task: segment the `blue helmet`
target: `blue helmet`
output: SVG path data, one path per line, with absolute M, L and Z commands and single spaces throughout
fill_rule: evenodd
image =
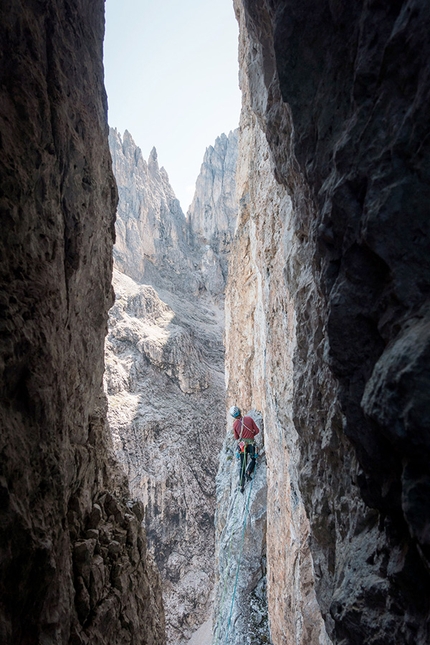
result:
M 241 411 L 240 410 L 237 406 L 234 406 L 230 408 L 229 412 L 232 417 L 235 418 L 239 417 L 241 415 Z

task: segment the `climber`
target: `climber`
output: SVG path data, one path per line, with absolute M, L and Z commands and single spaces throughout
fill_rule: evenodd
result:
M 254 470 L 256 461 L 256 455 L 254 438 L 259 432 L 259 428 L 250 416 L 246 416 L 242 417 L 240 409 L 236 406 L 230 408 L 230 414 L 235 420 L 233 424 L 233 431 L 235 439 L 238 441 L 237 447 L 240 455 L 240 467 L 239 486 L 242 493 L 244 492 L 245 478 L 249 481 L 252 479 L 251 475 Z M 247 467 L 248 456 L 250 460 Z

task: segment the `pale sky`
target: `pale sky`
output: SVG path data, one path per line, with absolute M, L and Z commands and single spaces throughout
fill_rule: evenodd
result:
M 227 133 L 238 126 L 241 99 L 238 84 L 238 29 L 231 0 L 106 0 L 105 77 L 109 109 L 109 124 L 123 133 L 125 129 L 129 131 L 147 160 L 153 146 L 157 148 L 159 165 L 165 167 L 171 184 L 185 214 L 192 200 L 195 181 L 199 172 L 205 150 L 223 132 Z

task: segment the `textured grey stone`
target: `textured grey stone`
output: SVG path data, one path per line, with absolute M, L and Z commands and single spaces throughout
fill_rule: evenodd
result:
M 213 617 L 213 645 L 220 645 L 227 642 L 232 645 L 271 643 L 268 625 L 268 614 L 266 588 L 266 499 L 267 495 L 266 474 L 266 461 L 263 447 L 263 437 L 261 433 L 257 437 L 256 445 L 259 455 L 252 481 L 247 483 L 243 494 L 238 490 L 239 460 L 235 457 L 236 445 L 229 427 L 220 456 L 220 466 L 217 477 L 216 541 L 217 546 L 216 573 L 217 578 Z M 262 426 L 262 419 L 255 410 L 249 412 L 259 426 Z
M 124 643 L 163 645 L 164 621 L 159 580 L 147 558 L 144 532 L 138 528 L 129 546 L 118 553 L 127 583 L 120 593 L 111 583 L 112 567 L 101 546 L 101 538 L 122 523 L 129 494 L 124 478 L 114 461 L 102 388 L 104 363 L 103 350 L 108 310 L 112 303 L 111 275 L 114 215 L 117 199 L 107 140 L 106 99 L 103 84 L 102 47 L 104 24 L 104 2 L 55 1 L 47 2 L 7 2 L 0 5 L 0 199 L 1 221 L 0 258 L 0 434 L 0 640 L 3 645 L 86 643 L 112 645 Z M 109 523 L 104 509 L 95 520 L 94 511 L 103 490 L 116 499 L 117 515 Z M 100 529 L 100 539 L 86 536 L 89 524 Z
M 223 297 L 228 243 L 216 244 L 227 222 L 234 220 L 232 186 L 237 149 L 235 135 L 221 136 L 206 155 L 204 169 L 214 180 L 202 181 L 197 191 L 199 204 L 214 205 L 214 217 L 210 219 L 211 238 L 203 240 L 184 217 L 163 169 L 159 170 L 155 149 L 146 164 L 128 132 L 122 137 L 111 129 L 110 141 L 119 193 L 114 279 L 116 302 L 111 311 L 106 349 L 106 389 L 109 400 L 109 418 L 115 450 L 129 477 L 133 494 L 143 500 L 150 547 L 163 579 L 169 642 L 184 643 L 211 615 L 214 563 L 214 543 L 215 477 L 224 430 L 223 325 Z
M 429 182 L 428 98 L 429 94 L 429 4 L 420 0 L 362 3 L 236 0 L 241 36 L 241 82 L 244 98 L 239 147 L 239 214 L 236 236 L 232 248 L 227 295 L 227 347 L 228 401 L 263 410 L 268 474 L 268 600 L 272 636 L 274 643 L 317 643 L 325 634 L 313 632 L 323 617 L 327 637 L 335 643 L 427 643 L 429 639 L 428 506 L 429 468 L 427 434 L 428 400 Z
M 238 148 L 238 129 L 229 133 L 228 137 L 224 134 L 217 138 L 214 145 L 207 148 L 196 184 L 196 188 L 192 203 L 187 214 L 191 235 L 196 238 L 200 244 L 209 245 L 217 252 L 227 250 L 233 236 L 236 224 L 237 215 L 236 182 L 236 171 Z

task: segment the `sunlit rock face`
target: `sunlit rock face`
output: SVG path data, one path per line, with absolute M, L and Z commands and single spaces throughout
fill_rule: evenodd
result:
M 385 3 L 364 7 L 342 3 L 283 1 L 254 3 L 247 0 L 235 0 L 240 27 L 241 84 L 244 98 L 238 160 L 239 217 L 231 255 L 226 301 L 226 360 L 229 403 L 262 411 L 267 465 L 267 557 L 269 618 L 273 643 L 428 643 L 429 637 L 428 512 L 429 469 L 428 422 L 429 345 L 428 166 L 427 112 L 430 8 L 423 2 Z
M 116 241 L 114 249 L 115 266 L 121 271 L 135 280 L 148 283 L 152 281 L 171 288 L 176 276 L 188 268 L 189 264 L 186 240 L 186 222 L 179 203 L 171 187 L 165 169 L 159 167 L 157 153 L 154 147 L 147 162 L 143 159 L 141 150 L 136 145 L 129 132 L 125 132 L 122 138 L 118 132 L 111 128 L 109 138 L 115 177 L 118 185 L 119 199 L 116 226 Z M 182 290 L 186 287 L 193 291 L 198 288 L 194 282 L 187 285 L 179 278 L 174 285 Z M 194 277 L 190 271 L 190 280 Z
M 207 147 L 196 184 L 195 194 L 187 215 L 190 244 L 195 248 L 199 249 L 202 255 L 200 263 L 202 275 L 211 286 L 211 292 L 215 295 L 224 296 L 228 268 L 228 257 L 237 219 L 236 171 L 238 148 L 238 129 L 229 133 L 228 137 L 224 134 L 217 138 L 214 145 Z
M 0 642 L 5 645 L 46 643 L 59 644 L 164 644 L 164 620 L 158 576 L 148 563 L 145 535 L 141 528 L 142 505 L 129 499 L 127 484 L 115 463 L 106 420 L 106 404 L 102 393 L 103 351 L 108 309 L 112 303 L 111 276 L 113 232 L 116 192 L 108 146 L 102 60 L 104 2 L 53 2 L 47 3 L 2 3 L 0 10 L 0 40 L 2 48 L 0 118 L 1 249 L 0 253 L 1 315 L 0 363 L 1 369 L 0 426 Z
M 217 138 L 214 145 L 207 148 L 196 184 L 196 191 L 188 213 L 189 226 L 192 234 L 201 243 L 210 245 L 221 250 L 227 246 L 233 235 L 235 228 L 237 216 L 236 184 L 235 180 L 238 149 L 238 129 L 229 133 L 228 137 L 224 134 Z
M 224 403 L 222 319 L 198 304 L 150 286 L 138 284 L 120 272 L 114 271 L 115 304 L 111 312 L 106 352 L 106 385 L 109 402 L 109 418 L 116 454 L 127 472 L 133 494 L 143 501 L 145 508 L 145 523 L 152 551 L 162 577 L 169 643 L 186 642 L 191 635 L 209 616 L 213 583 L 214 532 L 213 525 L 215 488 L 214 483 L 221 437 Z
M 292 201 L 287 190 L 275 181 L 269 146 L 256 116 L 250 106 L 250 83 L 258 81 L 249 74 L 255 65 L 255 52 L 241 15 L 241 59 L 244 105 L 241 116 L 237 184 L 240 207 L 236 234 L 232 247 L 226 298 L 226 369 L 228 404 L 236 403 L 245 409 L 254 408 L 261 411 L 264 421 L 264 431 L 261 438 L 264 442 L 265 457 L 259 465 L 259 475 L 265 470 L 267 514 L 266 541 L 247 539 L 243 545 L 247 557 L 264 569 L 267 556 L 267 585 L 269 618 L 273 643 L 328 643 L 328 639 L 317 601 L 313 575 L 314 566 L 309 543 L 310 528 L 299 483 L 300 473 L 298 435 L 294 421 L 293 401 L 299 392 L 308 399 L 309 415 L 324 404 L 332 417 L 337 413 L 332 379 L 322 360 L 323 345 L 321 332 L 318 340 L 303 344 L 302 381 L 299 389 L 295 356 L 298 352 L 297 307 L 309 310 L 309 327 L 321 328 L 321 297 L 318 293 L 308 256 L 298 254 L 300 243 L 297 239 Z M 253 628 L 256 614 L 250 610 L 244 577 L 240 607 L 235 608 L 235 613 L 249 616 L 245 624 L 232 624 L 231 637 L 239 644 L 244 630 L 252 643 L 258 643 Z M 325 387 L 324 401 L 314 401 L 312 381 L 316 374 Z M 311 448 L 314 425 L 308 431 L 309 448 L 322 458 L 321 444 Z M 252 534 L 254 518 L 251 514 L 248 531 Z M 321 553 L 323 567 L 329 554 Z M 327 430 L 326 444 L 330 443 L 331 430 Z
M 222 293 L 226 285 L 221 266 L 221 253 L 195 239 L 189 244 L 186 221 L 163 169 L 158 169 L 154 150 L 147 164 L 128 133 L 122 139 L 116 131 L 111 131 L 110 142 L 120 197 L 115 251 L 114 288 L 117 299 L 111 311 L 106 349 L 106 386 L 109 402 L 109 419 L 116 453 L 128 474 L 132 492 L 144 502 L 145 522 L 152 552 L 162 575 L 169 643 L 185 643 L 211 615 L 214 574 L 214 537 L 215 481 L 219 452 L 224 434 L 225 403 Z M 200 204 L 213 204 L 213 186 L 209 181 L 199 193 Z M 222 233 L 225 217 L 212 230 Z

